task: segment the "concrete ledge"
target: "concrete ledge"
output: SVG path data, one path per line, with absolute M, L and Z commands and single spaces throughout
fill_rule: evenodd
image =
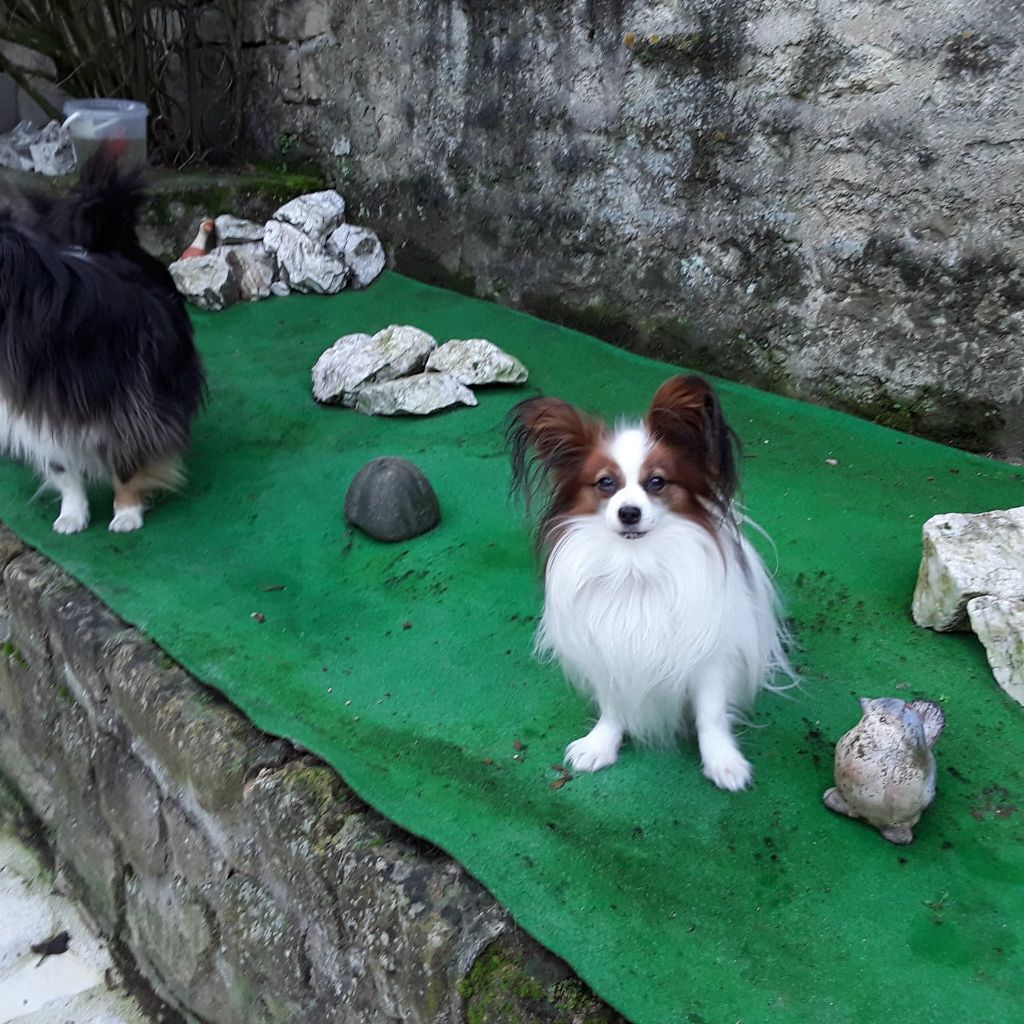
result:
M 324 178 L 312 174 L 254 170 L 249 173 L 222 173 L 152 169 L 146 174 L 150 197 L 141 215 L 138 233 L 144 247 L 166 263 L 175 260 L 193 239 L 201 220 L 227 213 L 261 222 L 267 220 L 279 206 L 298 195 L 326 188 Z M 21 212 L 26 207 L 25 194 L 34 191 L 59 195 L 67 194 L 77 180 L 77 173 L 57 178 L 0 168 L 0 208 L 9 207 Z
M 94 595 L 0 524 L 0 778 L 15 794 L 0 802 L 0 816 L 33 818 L 53 854 L 59 879 L 82 903 L 129 969 L 135 969 L 180 1019 L 221 1024 L 376 1024 L 386 1022 L 611 1022 L 621 1020 L 576 980 L 567 966 L 524 934 L 489 893 L 443 852 L 398 829 L 360 801 L 327 764 L 255 729 L 238 711 L 183 670 L 146 637 L 117 618 Z

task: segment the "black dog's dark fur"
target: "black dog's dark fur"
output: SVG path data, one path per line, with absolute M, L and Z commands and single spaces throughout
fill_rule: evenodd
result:
M 189 444 L 190 422 L 204 400 L 205 378 L 184 304 L 165 268 L 139 246 L 135 231 L 137 213 L 145 195 L 138 173 L 122 174 L 112 154 L 102 150 L 83 169 L 80 185 L 68 199 L 33 198 L 35 221 L 20 222 L 9 213 L 0 214 L 0 401 L 7 407 L 8 438 L 0 428 L 0 443 L 32 462 L 47 476 L 99 462 L 116 482 L 126 483 L 155 466 L 175 464 Z M 18 421 L 54 436 L 71 454 L 71 466 L 50 466 L 19 438 Z
M 139 266 L 118 255 L 76 256 L 5 216 L 0 221 L 0 391 L 9 407 L 35 424 L 44 423 L 62 433 L 97 427 L 108 449 L 104 456 L 114 475 L 127 482 L 145 464 L 184 452 L 189 440 L 189 423 L 201 403 L 203 375 L 192 341 L 191 325 L 177 295 L 155 290 Z
M 33 227 L 60 245 L 80 247 L 91 253 L 117 254 L 135 263 L 152 283 L 176 293 L 174 282 L 167 268 L 139 244 L 136 231 L 139 214 L 148 196 L 142 169 L 122 170 L 113 147 L 105 146 L 100 148 L 82 167 L 78 182 L 67 199 L 36 192 L 26 195 L 34 214 Z

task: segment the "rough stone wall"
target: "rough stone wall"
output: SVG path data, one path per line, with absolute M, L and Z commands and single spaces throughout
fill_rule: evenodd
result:
M 578 326 L 644 352 L 860 411 L 881 421 L 980 449 L 1023 438 L 1024 294 L 1020 260 L 1024 246 L 1024 5 L 1006 0 L 502 0 L 243 0 L 250 138 L 262 151 L 308 155 L 338 181 L 360 218 L 387 239 L 395 267 Z
M 565 965 L 523 934 L 490 895 L 443 852 L 403 833 L 360 802 L 328 766 L 282 741 L 264 735 L 52 563 L 24 546 L 0 523 L 0 817 L 26 820 L 52 850 L 62 886 L 80 898 L 130 974 L 137 971 L 178 1020 L 216 1024 L 433 1024 L 561 1021 L 565 1024 L 613 1024 L 620 1019 L 575 979 Z

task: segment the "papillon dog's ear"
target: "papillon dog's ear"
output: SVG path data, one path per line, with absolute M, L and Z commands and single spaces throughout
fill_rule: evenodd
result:
M 709 481 L 711 497 L 726 510 L 738 487 L 739 439 L 726 421 L 717 395 L 708 381 L 698 376 L 679 375 L 669 379 L 656 392 L 647 416 L 647 425 L 651 434 L 684 451 Z
M 568 403 L 556 398 L 538 397 L 520 403 L 511 410 L 507 422 L 506 439 L 511 458 L 513 471 L 511 490 L 524 492 L 528 503 L 541 480 L 550 484 L 574 474 L 582 465 L 602 434 L 602 423 L 586 415 Z

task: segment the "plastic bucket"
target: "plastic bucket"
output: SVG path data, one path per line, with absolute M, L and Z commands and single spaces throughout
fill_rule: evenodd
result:
M 64 119 L 63 126 L 69 133 L 79 167 L 104 143 L 112 143 L 123 164 L 144 164 L 147 158 L 147 107 L 142 102 L 116 99 L 67 100 L 63 106 Z

